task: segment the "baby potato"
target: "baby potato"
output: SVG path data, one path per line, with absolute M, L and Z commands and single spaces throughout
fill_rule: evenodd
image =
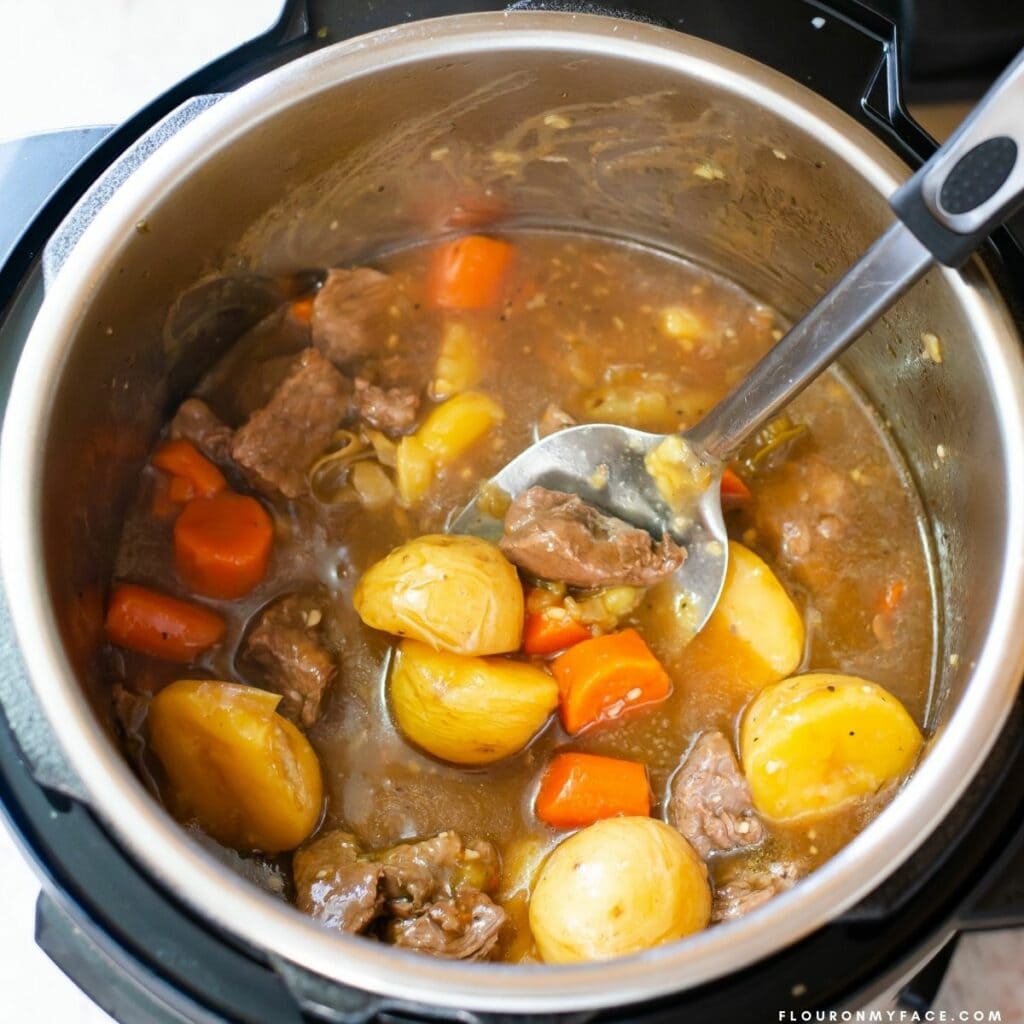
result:
M 484 659 L 439 652 L 419 642 L 406 640 L 399 646 L 391 672 L 389 685 L 390 701 L 397 725 L 410 740 L 440 759 L 463 765 L 487 764 L 512 755 L 524 747 L 548 719 L 558 702 L 558 685 L 550 675 L 531 664 L 498 658 Z
M 555 849 L 542 869 L 530 902 L 529 921 L 536 943 L 545 963 L 564 963 L 609 959 L 657 946 L 705 928 L 710 920 L 711 892 L 704 863 L 681 834 L 663 822 L 648 817 L 620 817 L 601 820 L 568 838 Z
M 805 630 L 801 615 L 780 582 L 764 561 L 743 545 L 730 540 L 727 574 L 719 602 L 696 640 L 699 651 L 710 655 L 722 664 L 735 663 L 754 688 L 784 678 L 796 669 L 804 656 Z
M 275 710 L 282 697 L 277 694 L 230 682 L 180 679 L 159 692 L 151 703 L 148 716 L 150 743 L 164 770 L 169 784 L 169 804 L 177 819 L 195 822 L 216 841 L 243 852 L 255 850 L 273 854 L 297 847 L 315 829 L 321 813 L 323 794 L 320 764 L 306 736 Z
M 427 535 L 401 545 L 365 573 L 354 591 L 353 604 L 362 621 L 373 628 L 422 641 L 438 649 L 472 656 L 505 653 L 519 649 L 523 630 L 524 604 L 522 588 L 516 570 L 496 546 L 471 536 Z
M 879 685 L 857 677 L 812 672 L 769 685 L 761 691 L 745 713 L 740 728 L 740 749 L 743 766 L 758 811 L 766 817 L 782 820 L 829 812 L 854 799 L 877 791 L 887 783 L 904 777 L 913 767 L 923 742 L 921 732 L 901 703 Z

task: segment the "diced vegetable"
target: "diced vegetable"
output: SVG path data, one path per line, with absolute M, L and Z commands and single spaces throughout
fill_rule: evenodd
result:
M 535 806 L 537 817 L 555 828 L 571 829 L 587 826 L 598 820 L 618 815 L 633 816 L 646 816 L 650 814 L 650 792 L 645 765 L 638 762 L 574 752 L 558 753 L 551 762 L 542 780 Z
M 546 672 L 528 663 L 499 658 L 485 659 L 438 652 L 419 642 L 407 640 L 401 644 L 396 655 L 389 682 L 390 703 L 400 730 L 411 740 L 440 759 L 466 765 L 487 764 L 507 757 L 521 750 L 542 727 L 558 703 L 557 684 Z
M 153 466 L 171 475 L 168 495 L 172 501 L 183 503 L 196 496 L 209 497 L 226 489 L 227 482 L 220 470 L 187 440 L 173 440 L 165 443 L 157 450 L 152 459 Z
M 920 731 L 900 701 L 878 685 L 856 677 L 813 672 L 775 683 L 762 690 L 745 713 L 740 728 L 740 748 L 744 768 L 758 812 L 769 818 L 785 820 L 833 811 L 851 800 L 877 792 L 887 784 L 903 778 L 914 766 L 923 742 Z
M 427 535 L 401 545 L 369 569 L 360 580 L 353 595 L 354 608 L 368 626 L 401 636 L 420 640 L 437 649 L 470 655 L 506 653 L 520 649 L 524 611 L 522 587 L 515 569 L 497 547 L 473 536 Z
M 414 435 L 401 438 L 396 449 L 396 479 L 400 496 L 405 505 L 409 505 L 419 501 L 427 492 L 433 482 L 435 467 L 434 457 Z
M 378 509 L 384 507 L 394 499 L 395 491 L 394 485 L 388 475 L 376 460 L 362 460 L 353 465 L 350 472 L 351 482 L 354 489 L 363 505 L 370 509 Z
M 398 445 L 396 456 L 396 469 L 400 496 L 406 504 L 414 503 L 422 497 L 430 487 L 437 470 L 457 460 L 504 418 L 503 410 L 492 398 L 479 392 L 464 392 L 439 405 L 431 412 L 415 434 L 402 438 Z
M 659 314 L 659 327 L 663 334 L 677 341 L 693 343 L 708 335 L 710 328 L 706 318 L 689 307 L 680 305 L 671 305 L 663 308 Z
M 679 434 L 671 434 L 647 453 L 644 461 L 645 467 L 653 479 L 660 495 L 671 509 L 685 512 L 707 490 L 711 479 L 711 469 Z
M 721 498 L 724 505 L 741 504 L 749 500 L 752 496 L 751 490 L 731 467 L 726 467 L 722 476 L 720 490 Z
M 220 641 L 225 631 L 225 622 L 220 616 L 207 609 L 134 584 L 120 584 L 113 589 L 108 607 L 105 626 L 107 638 L 115 645 L 174 662 L 189 663 Z
M 597 822 L 562 842 L 546 861 L 533 892 L 529 910 L 530 927 L 545 963 L 568 963 L 609 959 L 655 947 L 706 928 L 710 918 L 711 893 L 704 864 L 681 834 L 663 822 L 647 817 L 616 817 Z
M 435 400 L 443 400 L 473 387 L 479 382 L 481 373 L 477 339 L 468 326 L 458 322 L 450 322 L 445 326 L 439 354 L 435 365 L 433 379 L 429 387 L 429 396 Z
M 563 607 L 556 605 L 539 612 L 527 614 L 524 629 L 522 650 L 529 655 L 538 656 L 556 653 L 591 637 L 590 630 L 571 616 Z
M 562 724 L 568 733 L 574 734 L 598 722 L 615 719 L 628 711 L 664 700 L 671 691 L 671 679 L 635 629 L 626 630 L 584 641 L 571 648 L 552 662 L 551 667 L 559 686 Z
M 465 392 L 450 399 L 432 410 L 415 435 L 423 445 L 441 465 L 452 462 L 467 451 L 496 425 L 504 419 L 504 413 L 499 404 L 487 395 L 477 392 Z
M 265 577 L 273 541 L 273 525 L 269 515 L 260 503 L 252 497 L 226 492 L 205 498 L 196 498 L 187 505 L 174 525 L 174 540 L 176 567 L 181 576 L 195 592 L 216 598 L 233 599 L 248 593 Z
M 504 297 L 506 280 L 511 266 L 514 250 L 510 243 L 480 235 L 469 235 L 438 246 L 432 257 L 428 281 L 428 303 L 435 307 L 451 310 L 485 310 L 499 308 Z
M 321 815 L 323 792 L 320 766 L 313 748 L 299 730 L 275 711 L 281 695 L 234 683 L 203 680 L 179 680 L 160 691 L 151 703 L 148 716 L 150 743 L 166 774 L 169 784 L 168 803 L 175 816 L 183 822 L 194 821 L 215 840 L 242 852 L 256 850 L 271 854 L 295 848 L 313 831 Z

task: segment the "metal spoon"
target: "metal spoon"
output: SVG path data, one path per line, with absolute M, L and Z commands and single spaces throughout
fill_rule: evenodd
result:
M 711 469 L 710 483 L 683 514 L 667 506 L 645 466 L 645 456 L 667 436 L 606 424 L 588 424 L 565 429 L 539 440 L 506 465 L 491 482 L 513 497 L 533 485 L 574 493 L 600 509 L 660 536 L 667 529 L 689 554 L 674 578 L 695 632 L 703 625 L 718 600 L 726 575 L 728 547 L 719 491 L 723 465 L 760 428 L 824 370 L 935 263 L 960 267 L 987 236 L 1024 203 L 1024 57 L 1023 50 L 955 133 L 889 201 L 899 219 L 816 305 L 775 345 L 736 388 L 681 437 L 697 457 Z M 488 515 L 475 500 L 449 524 L 450 532 L 469 533 L 495 540 L 502 534 L 502 522 Z

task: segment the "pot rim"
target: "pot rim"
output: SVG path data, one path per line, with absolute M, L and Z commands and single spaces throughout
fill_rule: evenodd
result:
M 908 858 L 951 808 L 985 759 L 1009 711 L 1024 668 L 1024 480 L 1013 474 L 1007 482 L 1006 555 L 995 611 L 972 677 L 941 738 L 893 803 L 843 850 L 794 888 L 744 918 L 655 949 L 617 960 L 576 966 L 475 964 L 441 961 L 342 934 L 334 934 L 232 873 L 194 843 L 145 790 L 97 721 L 65 656 L 47 592 L 42 531 L 42 452 L 52 403 L 52 389 L 37 384 L 58 378 L 78 322 L 128 231 L 174 189 L 174 183 L 262 121 L 319 91 L 373 73 L 378 67 L 447 56 L 526 48 L 650 63 L 748 95 L 756 85 L 761 105 L 823 138 L 877 190 L 887 196 L 907 174 L 906 166 L 864 128 L 808 88 L 739 54 L 672 30 L 602 17 L 546 12 L 463 14 L 402 25 L 331 46 L 286 65 L 243 87 L 196 118 L 168 141 L 120 186 L 76 244 L 41 307 L 18 366 L 0 444 L 0 503 L 6 523 L 0 539 L 0 560 L 11 616 L 35 693 L 96 814 L 138 862 L 198 914 L 248 945 L 330 979 L 387 997 L 455 1008 L 525 1013 L 599 1008 L 641 1001 L 695 986 L 755 962 L 816 930 L 864 896 Z M 977 264 L 963 274 L 941 272 L 975 325 L 1000 419 L 1002 447 L 1009 465 L 1024 465 L 1024 366 L 1008 313 Z

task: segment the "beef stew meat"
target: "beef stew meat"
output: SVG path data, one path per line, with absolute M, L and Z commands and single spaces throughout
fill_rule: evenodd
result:
M 271 495 L 277 492 L 289 498 L 298 497 L 308 489 L 306 472 L 313 459 L 326 449 L 335 431 L 348 414 L 351 398 L 351 384 L 315 349 L 309 348 L 296 357 L 288 374 L 275 391 L 266 405 L 254 413 L 235 435 L 230 455 L 258 492 Z
M 650 534 L 619 519 L 604 514 L 575 495 L 534 486 L 515 497 L 506 514 L 499 548 L 511 562 L 533 576 L 581 588 L 621 585 L 650 586 L 671 576 L 683 564 L 685 553 L 667 532 L 656 544 Z
M 301 595 L 288 595 L 272 604 L 260 614 L 243 647 L 243 655 L 264 669 L 263 681 L 266 688 L 281 694 L 283 699 L 278 707 L 280 713 L 300 725 L 307 728 L 317 722 L 324 693 L 335 675 L 336 667 L 333 657 L 320 638 L 319 626 L 324 614 L 319 602 Z
M 459 835 L 450 831 L 417 843 L 402 844 L 385 851 L 366 854 L 351 833 L 331 831 L 298 850 L 292 859 L 298 907 L 328 927 L 350 932 L 375 935 L 391 943 L 452 959 L 481 959 L 496 945 L 506 914 L 489 896 L 498 885 L 498 857 L 493 847 L 484 841 L 465 844 Z
M 718 608 L 695 638 L 672 574 L 686 553 L 566 494 L 540 487 L 508 496 L 484 486 L 493 473 L 538 436 L 578 422 L 606 421 L 658 432 L 688 427 L 773 344 L 784 324 L 739 288 L 695 266 L 605 239 L 529 232 L 500 237 L 472 236 L 393 252 L 370 266 L 329 270 L 321 287 L 265 319 L 210 369 L 161 434 L 123 527 L 106 617 L 109 683 L 126 754 L 175 817 L 222 850 L 245 878 L 284 872 L 283 894 L 326 928 L 446 958 L 559 963 L 628 954 L 758 910 L 824 863 L 875 817 L 913 769 L 924 741 L 934 653 L 935 611 L 920 504 L 878 419 L 836 370 L 813 385 L 728 468 L 729 575 Z M 477 491 L 507 528 L 500 545 L 444 533 L 447 521 Z
M 753 804 L 749 786 L 740 768 L 730 742 L 722 732 L 712 731 L 701 735 L 672 780 L 668 810 L 668 821 L 683 834 L 698 853 L 706 859 L 711 852 L 728 852 L 763 842 L 765 831 Z
M 352 269 L 334 269 L 329 272 L 312 305 L 311 324 L 313 345 L 339 368 L 350 368 L 363 359 L 378 352 L 382 345 L 381 327 L 396 297 L 395 284 L 388 275 L 371 268 L 364 267 Z

